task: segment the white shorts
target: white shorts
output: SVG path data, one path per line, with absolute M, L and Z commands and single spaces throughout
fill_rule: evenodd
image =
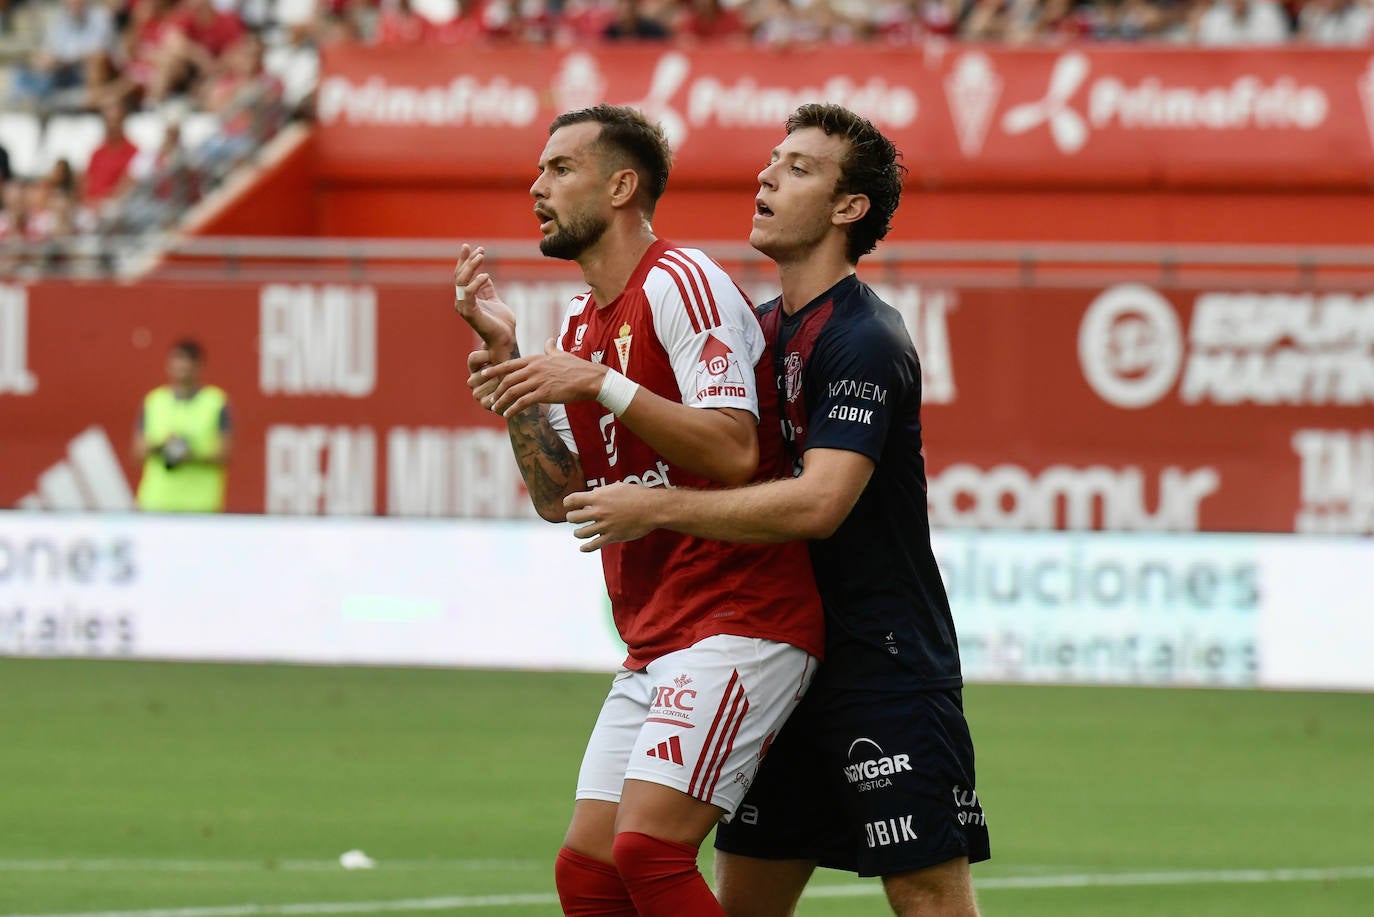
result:
M 653 661 L 644 671 L 621 670 L 616 676 L 588 743 L 578 778 L 576 798 L 619 802 L 624 781 L 631 778 L 668 786 L 733 813 L 746 792 L 771 741 L 801 699 L 816 668 L 816 660 L 798 647 L 768 640 L 720 634 Z

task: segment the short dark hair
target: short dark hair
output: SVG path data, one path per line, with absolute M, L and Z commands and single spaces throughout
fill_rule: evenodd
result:
M 592 107 L 564 113 L 555 118 L 548 128 L 550 136 L 562 127 L 580 123 L 597 123 L 602 127 L 597 143 L 611 154 L 613 168 L 633 168 L 639 179 L 641 210 L 651 218 L 657 202 L 665 191 L 672 163 L 672 152 L 661 125 L 651 122 L 642 112 L 627 106 L 615 106 L 603 103 Z
M 199 365 L 204 359 L 204 350 L 202 346 L 197 340 L 190 338 L 183 338 L 176 341 L 170 349 L 170 353 L 183 355 Z
M 865 216 L 850 226 L 846 255 L 848 262 L 856 265 L 862 256 L 872 252 L 891 229 L 891 220 L 900 202 L 906 167 L 897 161 L 902 157 L 894 144 L 867 119 L 839 105 L 823 103 L 811 103 L 800 106 L 786 121 L 787 134 L 803 128 L 819 128 L 829 135 L 842 137 L 849 142 L 849 149 L 840 164 L 841 173 L 834 193 L 859 194 L 869 197 L 870 208 Z

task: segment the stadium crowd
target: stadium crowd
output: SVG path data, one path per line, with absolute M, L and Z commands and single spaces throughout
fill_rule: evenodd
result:
M 518 40 L 561 43 L 633 39 L 683 43 L 722 42 L 744 45 L 867 42 L 906 44 L 933 36 L 1018 43 L 1081 39 L 1118 41 L 1159 40 L 1217 45 L 1278 43 L 1295 39 L 1330 44 L 1369 44 L 1374 7 L 1370 0 L 1087 0 L 561 0 L 396 0 L 373 10 L 365 3 L 328 0 L 320 12 L 327 22 L 337 16 L 354 20 L 344 30 L 378 43 L 496 41 Z
M 868 42 L 901 45 L 941 37 L 1019 45 L 1073 41 L 1157 41 L 1211 45 L 1266 45 L 1293 41 L 1332 45 L 1368 45 L 1374 41 L 1374 0 L 929 0 L 0 0 L 0 94 L 5 112 L 0 120 L 0 275 L 16 265 L 6 250 L 99 233 L 136 233 L 166 228 L 292 117 L 308 117 L 320 47 L 333 42 L 467 44 L 545 43 L 560 46 L 599 41 L 640 41 L 766 47 L 795 44 Z M 14 138 L 37 129 L 86 135 L 42 144 L 50 153 L 20 160 L 4 152 Z

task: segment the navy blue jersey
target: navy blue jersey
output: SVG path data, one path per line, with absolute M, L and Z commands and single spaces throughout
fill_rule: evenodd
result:
M 898 312 L 852 274 L 790 317 L 775 299 L 758 309 L 772 355 L 784 412 L 784 432 L 798 470 L 803 452 L 817 447 L 862 453 L 876 463 L 873 475 L 852 511 L 831 537 L 811 543 L 813 567 L 826 612 L 826 666 L 846 669 L 846 684 L 878 690 L 943 689 L 962 685 L 956 636 L 947 596 L 931 549 L 920 419 L 921 377 L 917 354 Z

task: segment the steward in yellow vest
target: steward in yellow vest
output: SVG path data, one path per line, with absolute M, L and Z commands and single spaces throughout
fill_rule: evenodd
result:
M 141 510 L 157 512 L 218 512 L 224 510 L 225 468 L 231 450 L 232 438 L 227 396 L 219 387 L 199 383 L 203 351 L 197 342 L 184 339 L 173 346 L 167 361 L 168 384 L 153 390 L 145 397 L 134 439 L 134 453 L 144 466 L 137 494 L 137 504 Z

